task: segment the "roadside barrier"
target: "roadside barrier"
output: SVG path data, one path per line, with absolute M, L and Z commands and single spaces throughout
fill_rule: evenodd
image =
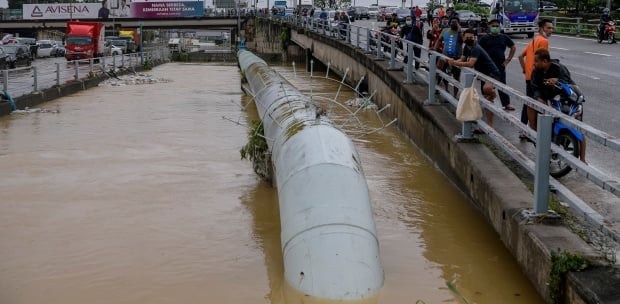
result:
M 14 98 L 40 91 L 41 90 L 71 82 L 94 77 L 98 75 L 106 74 L 110 76 L 119 70 L 126 69 L 135 69 L 135 67 L 143 66 L 148 62 L 163 62 L 169 59 L 169 49 L 162 47 L 156 47 L 145 50 L 144 54 L 136 53 L 108 56 L 97 58 L 69 61 L 61 63 L 57 62 L 54 64 L 23 67 L 0 71 L 2 76 L 2 90 L 8 93 Z

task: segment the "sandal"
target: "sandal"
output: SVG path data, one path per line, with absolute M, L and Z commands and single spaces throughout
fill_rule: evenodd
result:
M 510 105 L 505 106 L 505 110 L 508 111 L 514 111 L 515 109 L 512 105 L 508 104 Z

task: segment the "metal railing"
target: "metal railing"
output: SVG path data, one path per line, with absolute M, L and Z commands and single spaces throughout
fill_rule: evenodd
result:
M 40 91 L 55 86 L 71 82 L 106 74 L 109 75 L 115 75 L 119 70 L 126 69 L 130 69 L 141 66 L 148 62 L 154 63 L 163 62 L 168 59 L 170 54 L 168 48 L 158 47 L 147 49 L 144 53 L 136 53 L 108 56 L 97 58 L 78 60 L 47 65 L 29 66 L 6 70 L 0 70 L 1 82 L 2 90 L 14 98 Z
M 456 80 L 450 75 L 438 69 L 436 65 L 437 59 L 445 56 L 419 44 L 399 38 L 391 34 L 350 24 L 344 25 L 317 19 L 290 16 L 286 18 L 280 18 L 279 22 L 285 22 L 297 28 L 301 28 L 338 39 L 359 49 L 378 60 L 388 60 L 387 69 L 398 69 L 397 62 L 401 62 L 405 53 L 409 60 L 405 63 L 403 84 L 418 82 L 428 85 L 428 98 L 425 102 L 426 105 L 438 105 L 435 92 L 455 108 L 458 102 L 453 94 L 437 84 L 436 77 L 448 83 L 451 88 L 464 89 L 464 84 Z M 498 105 L 481 96 L 480 101 L 483 108 L 522 132 L 537 143 L 537 147 L 551 147 L 537 150 L 536 160 L 548 160 L 552 152 L 556 154 L 572 167 L 576 172 L 610 193 L 620 197 L 620 182 L 614 177 L 609 176 L 579 160 L 559 147 L 551 144 L 551 121 L 558 121 L 577 130 L 589 139 L 598 143 L 613 153 L 620 152 L 620 140 L 604 132 L 553 109 L 494 79 L 469 68 L 461 68 L 466 81 L 475 74 L 479 80 L 492 83 L 496 89 L 507 94 L 514 100 L 518 100 L 539 112 L 539 128 L 541 132 L 534 131 L 525 125 L 516 117 L 507 113 Z M 492 141 L 525 169 L 535 176 L 535 200 L 533 208 L 537 213 L 547 211 L 547 200 L 549 193 L 549 184 L 553 187 L 560 199 L 567 203 L 591 224 L 615 241 L 620 243 L 620 235 L 606 225 L 603 217 L 563 185 L 548 175 L 548 161 L 544 164 L 536 164 L 501 134 L 481 120 L 474 122 L 484 130 Z M 465 122 L 459 138 L 471 138 L 472 122 Z M 418 58 L 413 55 L 413 47 L 423 50 Z M 414 70 L 414 61 L 427 69 Z M 468 82 L 468 86 L 477 84 Z

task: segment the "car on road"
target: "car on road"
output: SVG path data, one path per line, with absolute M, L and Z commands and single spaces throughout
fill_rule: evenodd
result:
M 63 41 L 53 41 L 54 45 L 55 43 L 56 48 L 55 52 L 51 55 L 58 57 L 64 57 L 66 53 L 66 50 L 62 42 Z
M 37 42 L 35 38 L 23 37 L 13 37 L 15 38 L 11 38 L 11 40 L 14 40 L 13 43 L 22 44 L 29 46 L 30 52 L 33 59 L 36 57 L 38 48 Z
M 481 17 L 477 15 L 473 12 L 469 10 L 457 10 L 456 12 L 458 16 L 460 21 L 461 27 L 466 28 L 472 27 L 474 28 L 478 27 L 479 24 L 481 20 Z
M 351 22 L 355 21 L 355 20 L 359 18 L 355 18 L 356 8 L 354 7 L 350 7 L 345 10 L 346 14 Z
M 369 10 L 369 8 L 367 7 L 358 6 L 354 7 L 355 11 L 354 15 L 352 17 L 357 20 L 365 19 L 368 20 L 370 19 Z
M 549 12 L 552 11 L 556 11 L 559 9 L 557 5 L 555 3 L 546 1 L 541 1 L 540 6 L 541 4 L 541 11 Z
M 32 63 L 32 58 L 30 52 L 29 46 L 21 44 L 11 44 L 7 45 L 2 45 L 1 47 L 5 53 L 9 55 L 9 68 L 15 68 L 19 66 L 30 66 Z
M 371 6 L 368 8 L 368 12 L 369 18 L 376 19 L 377 17 L 378 11 L 378 7 L 376 6 Z
M 407 16 L 411 16 L 411 10 L 402 8 L 398 8 L 400 9 L 396 9 L 393 13 L 394 14 L 397 16 L 397 20 L 399 24 L 404 24 Z
M 128 48 L 127 41 L 125 40 L 119 39 L 115 39 L 117 40 L 109 40 L 110 44 L 117 47 L 121 50 L 123 54 L 128 52 Z
M 0 47 L 0 70 L 6 70 L 10 68 L 10 58 L 9 54 L 6 53 L 2 47 Z
M 56 50 L 56 45 L 53 41 L 49 40 L 40 40 L 37 42 L 38 46 L 37 53 L 37 57 L 50 57 L 55 56 Z
M 110 54 L 114 56 L 117 55 L 121 55 L 123 54 L 123 50 L 119 47 L 114 45 L 110 45 Z

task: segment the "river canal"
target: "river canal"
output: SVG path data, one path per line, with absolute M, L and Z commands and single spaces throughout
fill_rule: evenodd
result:
M 41 105 L 53 112 L 16 114 L 0 118 L 0 242 L 0 303 L 12 304 L 183 303 L 305 303 L 284 285 L 280 241 L 280 227 L 276 189 L 258 179 L 248 161 L 240 159 L 239 149 L 247 142 L 247 125 L 258 117 L 251 100 L 240 90 L 240 73 L 236 66 L 170 63 L 151 70 L 153 84 L 104 85 Z M 369 186 L 386 280 L 376 304 L 461 303 L 445 284 L 450 280 L 471 303 L 544 303 L 494 231 L 460 192 L 408 139 L 392 126 L 355 140 Z M 339 83 L 295 73 L 289 65 L 274 67 L 301 90 L 326 99 L 335 97 Z M 349 128 L 354 137 L 359 130 L 382 126 L 372 110 L 360 111 L 361 125 Z M 337 97 L 341 102 L 353 97 L 351 91 L 342 89 Z M 341 114 L 333 107 L 333 117 L 337 122 Z

